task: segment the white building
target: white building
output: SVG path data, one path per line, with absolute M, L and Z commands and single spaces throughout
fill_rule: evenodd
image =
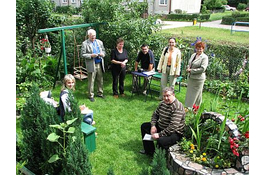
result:
M 147 0 L 148 4 L 148 14 L 165 14 L 174 13 L 174 10 L 179 9 L 186 12 L 187 13 L 198 13 L 200 12 L 201 4 L 201 0 Z

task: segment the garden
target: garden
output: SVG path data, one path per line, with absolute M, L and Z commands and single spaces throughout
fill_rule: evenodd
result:
M 196 106 L 186 114 L 186 124 L 185 137 L 179 144 L 182 153 L 195 162 L 214 169 L 221 169 L 236 167 L 236 162 L 249 147 L 249 55 L 248 34 L 237 34 L 229 36 L 232 41 L 220 38 L 215 40 L 215 36 L 230 35 L 230 31 L 221 31 L 213 29 L 209 37 L 204 33 L 210 33 L 204 28 L 180 29 L 172 31 L 168 30 L 162 31 L 161 26 L 154 24 L 158 16 L 150 16 L 144 20 L 141 15 L 146 7 L 135 3 L 129 4 L 130 12 L 120 5 L 118 0 L 111 3 L 107 1 L 99 2 L 95 0 L 85 1 L 81 10 L 83 17 L 73 17 L 72 15 L 55 13 L 53 5 L 48 1 L 32 0 L 28 1 L 17 0 L 16 71 L 16 98 L 17 168 L 26 167 L 35 174 L 157 174 L 169 173 L 167 169 L 161 168 L 166 166 L 165 152 L 158 150 L 153 158 L 138 153 L 142 148 L 140 128 L 141 124 L 150 120 L 152 114 L 159 102 L 156 98 L 156 93 L 152 97 L 148 96 L 146 103 L 143 95 L 131 95 L 131 88 L 132 77 L 130 73 L 134 65 L 134 61 L 142 43 L 148 43 L 158 60 L 162 50 L 167 44 L 167 38 L 174 36 L 182 53 L 182 60 L 185 67 L 190 56 L 194 51 L 194 43 L 200 40 L 206 42 L 207 46 L 206 53 L 209 57 L 209 65 L 207 69 L 207 79 L 205 83 L 203 95 L 203 103 L 200 107 Z M 103 41 L 106 50 L 105 67 L 109 68 L 110 62 L 110 52 L 115 46 L 115 40 L 119 37 L 123 37 L 125 41 L 125 47 L 129 52 L 130 59 L 125 82 L 125 97 L 117 99 L 112 98 L 112 79 L 110 70 L 108 69 L 104 75 L 104 91 L 105 99 L 95 98 L 95 102 L 91 103 L 87 97 L 87 80 L 77 80 L 76 89 L 72 94 L 76 97 L 72 100 L 73 112 L 66 115 L 66 123 L 60 123 L 55 108 L 44 103 L 39 96 L 40 91 L 51 90 L 53 98 L 58 102 L 61 88 L 61 80 L 65 73 L 62 59 L 58 64 L 61 53 L 61 37 L 59 32 L 38 33 L 39 29 L 99 22 L 107 22 L 98 26 L 98 38 Z M 93 110 L 96 123 L 96 151 L 88 152 L 83 142 L 83 135 L 80 127 L 81 117 L 79 105 L 84 104 Z M 86 28 L 65 30 L 65 43 L 68 74 L 74 72 L 74 65 L 78 65 L 78 47 L 85 39 Z M 175 95 L 184 104 L 186 90 L 186 73 L 184 68 L 182 74 L 181 91 Z M 210 119 L 204 119 L 200 117 L 209 112 L 215 112 L 221 114 L 226 118 L 218 122 Z M 235 136 L 231 135 L 225 121 L 230 121 L 237 126 L 239 135 Z M 97 8 L 99 13 L 94 15 L 92 7 Z M 240 166 L 239 171 L 249 171 Z M 48 55 L 44 48 L 51 48 Z M 80 64 L 84 66 L 82 58 Z

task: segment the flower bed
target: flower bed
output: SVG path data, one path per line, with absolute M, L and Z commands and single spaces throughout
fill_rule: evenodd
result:
M 172 154 L 174 162 L 179 162 L 178 165 L 184 165 L 184 169 L 188 166 L 187 162 L 194 162 L 190 164 L 198 164 L 197 167 L 207 167 L 207 169 L 219 169 L 221 173 L 225 169 L 231 170 L 231 168 L 236 168 L 238 172 L 249 173 L 249 154 L 248 150 L 249 140 L 249 125 L 248 116 L 243 117 L 240 115 L 235 119 L 230 119 L 218 113 L 212 112 L 202 112 L 203 107 L 200 108 L 198 112 L 198 106 L 194 106 L 192 111 L 188 112 L 186 116 L 186 123 L 187 127 L 185 132 L 185 136 L 179 144 L 180 149 L 177 149 L 177 155 Z M 185 160 L 180 163 L 182 159 Z M 185 156 L 179 156 L 183 154 Z M 191 168 L 194 170 L 197 168 Z

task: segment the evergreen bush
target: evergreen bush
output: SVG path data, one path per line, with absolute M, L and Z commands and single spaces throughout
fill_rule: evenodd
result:
M 167 168 L 166 158 L 165 154 L 165 150 L 161 149 L 158 149 L 158 147 L 155 151 L 153 159 L 151 165 L 152 169 L 151 170 L 151 175 L 170 175 L 170 173 L 168 169 Z
M 21 140 L 22 145 L 21 152 L 22 158 L 27 161 L 27 168 L 37 174 L 46 174 L 44 173 L 52 174 L 56 174 L 58 168 L 56 168 L 57 164 L 53 166 L 48 165 L 47 161 L 50 154 L 56 153 L 56 146 L 55 148 L 51 142 L 45 141 L 49 133 L 54 131 L 54 129 L 49 127 L 50 124 L 54 124 L 58 121 L 58 117 L 56 111 L 52 106 L 48 105 L 40 98 L 39 93 L 39 89 L 35 83 L 30 91 L 30 95 L 26 102 L 26 103 L 21 114 L 21 131 L 23 136 Z

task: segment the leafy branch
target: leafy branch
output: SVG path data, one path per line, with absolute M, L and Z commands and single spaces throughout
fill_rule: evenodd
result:
M 67 149 L 66 142 L 66 138 L 67 134 L 73 134 L 75 132 L 75 128 L 73 127 L 68 127 L 78 119 L 76 118 L 74 118 L 74 119 L 66 121 L 66 123 L 62 123 L 54 125 L 49 125 L 50 127 L 55 128 L 59 130 L 63 133 L 63 136 L 60 136 L 53 132 L 54 133 L 48 134 L 50 135 L 46 138 L 51 142 L 57 142 L 59 145 L 63 150 L 63 156 L 65 159 L 66 153 L 66 147 Z M 48 161 L 50 163 L 52 163 L 60 159 L 61 159 L 58 154 L 54 154 L 53 157 L 52 155 Z M 59 142 L 59 139 L 61 139 L 63 140 L 63 144 Z

